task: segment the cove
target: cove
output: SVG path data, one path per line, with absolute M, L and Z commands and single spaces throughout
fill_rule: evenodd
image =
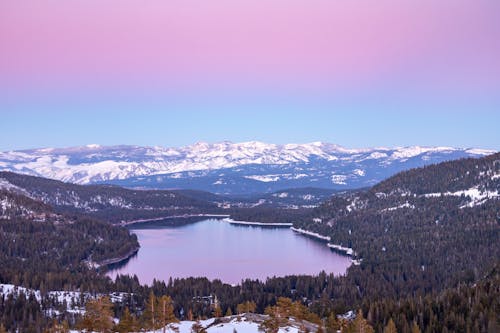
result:
M 219 279 L 226 283 L 237 284 L 247 278 L 264 280 L 268 277 L 307 274 L 317 274 L 321 271 L 338 275 L 344 274 L 351 263 L 350 258 L 331 251 L 325 243 L 296 233 L 287 228 L 278 228 L 254 226 L 241 226 L 214 219 L 207 219 L 197 222 L 174 226 L 170 221 L 132 225 L 129 230 L 137 235 L 141 247 L 137 254 L 124 263 L 110 268 L 107 275 L 114 279 L 119 274 L 137 275 L 141 283 L 151 284 L 154 279 L 166 281 L 170 278 L 203 277 L 210 279 Z

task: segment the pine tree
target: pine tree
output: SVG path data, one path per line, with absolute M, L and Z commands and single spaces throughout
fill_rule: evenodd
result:
M 136 319 L 130 312 L 128 308 L 125 308 L 123 315 L 120 320 L 119 324 L 115 326 L 115 330 L 121 333 L 133 332 L 134 331 L 138 329 L 138 327 Z
M 55 319 L 54 318 L 51 325 L 45 329 L 44 333 L 65 333 L 69 332 L 69 325 L 67 321 L 62 321 L 64 322 L 60 323 Z M 0 333 L 2 332 L 0 328 Z
M 500 331 L 500 328 L 498 324 L 498 318 L 497 316 L 496 318 L 494 313 L 490 313 L 488 320 L 487 332 L 489 333 L 498 332 Z
M 174 313 L 174 309 L 172 303 L 172 299 L 168 296 L 165 295 L 160 298 L 159 302 L 159 316 L 158 318 L 159 324 L 162 328 L 163 326 L 163 332 L 165 333 L 167 325 L 174 322 L 178 322 L 178 320 L 175 316 Z
M 385 327 L 383 332 L 386 333 L 397 333 L 396 325 L 395 324 L 392 318 L 390 318 L 388 323 Z
M 326 320 L 325 327 L 326 329 L 326 333 L 336 333 L 340 328 L 340 324 L 336 317 L 334 313 L 331 313 Z
M 414 321 L 411 329 L 411 333 L 421 333 L 421 331 L 417 323 Z
M 214 317 L 218 318 L 222 316 L 222 311 L 219 305 L 217 303 L 214 307 L 213 314 Z
M 226 312 L 225 316 L 232 316 L 233 314 L 231 308 L 232 307 L 228 307 L 227 311 Z
M 256 305 L 255 302 L 251 301 L 246 301 L 246 302 L 238 304 L 237 307 L 237 314 L 250 313 L 254 313 L 256 309 Z
M 158 317 L 159 317 L 159 310 L 158 301 L 152 291 L 149 296 L 148 300 L 145 305 L 141 320 L 143 327 L 147 329 L 156 329 L 160 328 Z
M 103 332 L 111 332 L 113 325 L 113 319 L 112 304 L 108 296 L 104 296 L 102 297 L 88 301 L 85 307 L 86 311 L 81 323 L 81 328 L 86 329 L 90 331 Z
M 364 318 L 361 309 L 360 309 L 355 319 L 348 327 L 347 332 L 350 333 L 374 333 L 374 331 L 373 327 L 369 325 L 365 318 L 364 320 Z

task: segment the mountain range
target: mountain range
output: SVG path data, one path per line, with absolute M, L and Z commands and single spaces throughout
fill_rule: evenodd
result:
M 148 307 L 148 297 L 156 287 L 172 297 L 175 314 L 188 308 L 197 316 L 211 316 L 213 307 L 203 305 L 195 295 L 215 295 L 222 301 L 221 310 L 236 309 L 244 302 L 256 300 L 257 311 L 267 313 L 277 297 L 289 297 L 308 304 L 307 308 L 322 317 L 329 313 L 341 313 L 367 305 L 364 313 L 376 332 L 382 332 L 387 322 L 393 318 L 397 328 L 410 333 L 410 321 L 427 332 L 463 332 L 476 330 L 496 332 L 496 312 L 499 289 L 498 283 L 500 220 L 500 152 L 481 158 L 466 158 L 403 171 L 369 188 L 331 192 L 314 188 L 289 189 L 254 197 L 267 203 L 245 209 L 252 200 L 238 202 L 238 196 L 225 196 L 194 190 L 140 190 L 100 184 L 82 185 L 9 172 L 0 172 L 0 239 L 0 291 L 9 290 L 4 302 L 5 314 L 15 313 L 10 309 L 27 308 L 40 309 L 35 322 L 29 318 L 20 321 L 13 316 L 0 318 L 10 328 L 48 325 L 54 315 L 74 323 L 83 309 L 83 298 L 71 296 L 71 304 L 64 297 L 52 299 L 55 290 L 81 291 L 113 297 L 117 306 L 128 306 L 126 297 L 115 298 L 116 291 L 132 293 L 137 304 L 129 310 L 139 317 Z M 261 222 L 265 219 L 275 222 L 284 219 L 293 224 L 293 230 L 321 240 L 333 250 L 353 256 L 353 264 L 344 276 L 322 273 L 315 276 L 292 276 L 272 278 L 263 282 L 247 280 L 236 286 L 200 278 L 177 279 L 167 284 L 159 281 L 151 287 L 140 285 L 136 277 L 122 276 L 112 282 L 100 273 L 103 266 L 131 257 L 139 247 L 137 238 L 118 224 L 138 218 L 151 218 L 173 214 L 187 216 L 209 211 L 226 215 L 236 220 Z M 282 209 L 264 206 L 279 199 L 283 204 L 295 205 L 297 199 L 313 195 L 323 202 L 312 209 Z M 16 288 L 31 288 L 39 297 L 11 297 Z M 125 315 L 113 313 L 124 322 Z M 226 324 L 227 329 L 243 328 Z M 363 318 L 363 309 L 357 318 Z
M 165 189 L 191 189 L 223 194 L 244 194 L 269 193 L 291 188 L 310 187 L 341 190 L 371 186 L 403 170 L 466 157 L 482 157 L 495 151 L 446 147 L 423 147 L 419 146 L 388 148 L 348 149 L 335 144 L 318 142 L 303 144 L 291 144 L 277 145 L 253 141 L 241 143 L 224 142 L 211 144 L 202 142 L 179 148 L 129 146 L 107 146 L 93 145 L 65 148 L 47 148 L 0 152 L 0 170 L 9 171 L 80 184 L 112 184 L 134 188 Z

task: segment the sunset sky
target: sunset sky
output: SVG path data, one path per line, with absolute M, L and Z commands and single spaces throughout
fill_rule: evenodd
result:
M 202 141 L 233 141 L 260 140 L 278 143 L 289 142 L 328 141 L 352 147 L 411 144 L 469 146 L 500 149 L 500 2 L 479 0 L 356 1 L 308 0 L 239 1 L 221 0 L 152 0 L 146 1 L 114 0 L 36 1 L 3 0 L 0 6 L 0 150 L 48 146 L 64 146 L 90 143 L 113 144 L 117 143 L 175 146 Z

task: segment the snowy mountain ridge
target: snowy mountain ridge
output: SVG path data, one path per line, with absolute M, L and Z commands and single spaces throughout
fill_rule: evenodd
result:
M 329 188 L 348 188 L 372 185 L 388 176 L 405 169 L 465 157 L 480 157 L 494 152 L 489 150 L 445 147 L 426 147 L 416 146 L 408 147 L 349 149 L 330 143 L 316 142 L 304 144 L 270 144 L 254 141 L 239 143 L 224 142 L 211 144 L 203 142 L 179 148 L 165 147 L 117 146 L 102 146 L 94 144 L 79 147 L 61 148 L 47 148 L 4 152 L 0 152 L 0 170 L 17 172 L 80 184 L 100 183 L 105 182 L 134 187 L 165 188 L 191 188 L 185 184 L 185 179 L 197 178 L 192 188 L 220 193 L 249 192 L 259 191 L 267 192 L 288 187 L 318 186 Z

